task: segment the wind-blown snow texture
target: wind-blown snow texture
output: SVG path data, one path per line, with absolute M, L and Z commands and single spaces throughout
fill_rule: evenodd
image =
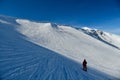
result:
M 84 33 L 83 30 L 79 29 L 80 30 L 67 26 L 60 26 L 55 24 L 35 22 L 27 20 L 12 18 L 10 17 L 0 16 L 0 80 L 115 80 L 120 79 L 120 62 L 119 64 L 120 58 L 120 53 L 119 55 L 120 50 L 116 48 L 90 36 Z M 112 45 L 113 44 L 119 47 L 119 36 L 113 37 L 109 35 L 110 36 L 105 36 L 107 37 L 106 41 L 113 41 Z M 84 72 L 82 69 L 81 61 L 82 62 L 84 58 L 87 59 L 88 63 L 88 72 Z M 116 38 L 118 42 L 118 44 L 117 45 Z

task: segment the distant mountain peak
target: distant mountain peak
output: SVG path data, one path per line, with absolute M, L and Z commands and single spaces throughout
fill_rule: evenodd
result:
M 102 31 L 103 30 L 94 29 L 87 27 L 83 27 L 82 30 L 83 32 L 101 41 L 109 45 L 118 49 L 120 49 L 120 45 L 119 47 L 118 44 L 116 44 L 112 39 L 114 38 L 112 38 L 114 35 L 113 36 L 109 33 Z M 118 35 L 118 37 L 119 37 L 119 36 Z
M 87 30 L 94 30 L 92 28 L 86 27 L 82 27 L 82 29 Z

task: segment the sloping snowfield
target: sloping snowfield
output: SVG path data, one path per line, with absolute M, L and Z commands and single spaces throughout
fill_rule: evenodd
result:
M 74 28 L 67 26 L 60 26 L 55 24 L 35 22 L 27 20 L 12 18 L 10 17 L 0 16 L 0 80 L 119 80 L 120 78 L 120 50 L 90 36 L 86 34 L 81 30 L 78 30 Z M 82 66 L 81 64 L 84 58 L 87 60 L 88 64 L 88 72 L 86 72 L 82 70 Z M 118 41 L 119 37 L 117 37 Z M 115 43 L 115 38 L 114 41 Z
M 93 29 L 87 27 L 83 27 L 82 30 L 87 34 L 97 39 L 102 41 L 103 42 L 116 48 L 120 49 L 120 36 L 118 35 L 113 34 L 102 31 L 101 30 Z

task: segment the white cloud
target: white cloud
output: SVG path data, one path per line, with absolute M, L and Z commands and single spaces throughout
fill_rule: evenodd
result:
M 11 23 L 8 22 L 0 19 L 0 23 L 9 24 Z

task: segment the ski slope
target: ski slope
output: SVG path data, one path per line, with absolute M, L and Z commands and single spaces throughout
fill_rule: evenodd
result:
M 120 68 L 119 70 L 120 65 L 119 60 L 120 62 L 120 53 L 119 55 L 120 50 L 103 42 L 92 37 L 86 34 L 82 31 L 68 26 L 62 26 L 50 23 L 44 23 L 31 21 L 22 19 L 12 18 L 13 17 L 0 16 L 0 69 L 0 80 L 116 80 L 120 79 Z M 88 61 L 88 72 L 84 72 L 82 69 L 82 65 L 81 64 L 84 58 Z

